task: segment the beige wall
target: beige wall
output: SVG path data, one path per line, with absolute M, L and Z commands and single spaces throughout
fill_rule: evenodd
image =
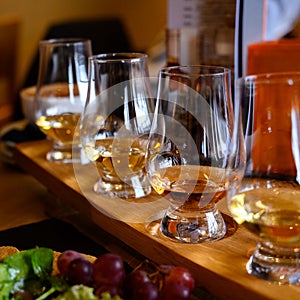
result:
M 163 30 L 166 25 L 166 0 L 0 0 L 0 17 L 4 16 L 15 15 L 20 16 L 22 23 L 20 35 L 20 40 L 17 81 L 18 83 L 22 82 L 26 70 L 38 46 L 39 41 L 43 35 L 48 25 L 54 22 L 71 19 L 79 18 L 117 16 L 121 17 L 130 34 L 133 45 L 137 50 L 146 49 L 152 44 L 158 34 Z

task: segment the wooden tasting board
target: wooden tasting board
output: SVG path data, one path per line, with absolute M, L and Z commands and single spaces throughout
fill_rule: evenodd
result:
M 256 278 L 246 273 L 245 266 L 249 257 L 249 251 L 255 247 L 257 238 L 249 232 L 242 226 L 237 227 L 230 217 L 225 214 L 228 230 L 226 237 L 219 241 L 199 244 L 184 244 L 172 241 L 158 234 L 155 225 L 151 233 L 147 225 L 148 220 L 157 219 L 166 207 L 167 203 L 165 199 L 160 199 L 154 194 L 140 200 L 129 203 L 119 199 L 112 199 L 97 195 L 93 192 L 92 187 L 97 178 L 95 167 L 88 165 L 65 165 L 49 162 L 44 158 L 52 144 L 45 140 L 18 144 L 14 150 L 14 159 L 25 171 L 31 174 L 44 185 L 66 205 L 73 207 L 98 227 L 105 231 L 115 238 L 115 240 L 127 245 L 143 256 L 158 263 L 180 265 L 189 268 L 197 280 L 197 285 L 206 290 L 218 299 L 239 299 L 243 300 L 276 299 L 300 299 L 300 287 L 292 286 L 279 286 Z M 156 214 L 156 218 L 152 218 Z

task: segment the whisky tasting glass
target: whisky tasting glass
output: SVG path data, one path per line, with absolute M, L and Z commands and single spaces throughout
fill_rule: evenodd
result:
M 65 38 L 59 39 L 44 40 L 40 42 L 40 56 L 39 69 L 34 106 L 35 123 L 45 135 L 53 141 L 53 145 L 51 151 L 47 153 L 46 157 L 49 161 L 65 163 L 80 162 L 80 151 L 79 134 L 75 130 L 86 101 L 88 81 L 88 57 L 92 55 L 91 45 L 91 41 L 86 39 Z
M 94 192 L 111 197 L 127 199 L 144 197 L 151 192 L 151 187 L 145 174 L 145 151 L 151 124 L 151 117 L 153 113 L 148 66 L 148 56 L 142 53 L 107 53 L 93 56 L 89 58 L 89 81 L 87 103 L 82 118 L 80 126 L 81 141 L 87 157 L 97 168 L 99 175 L 99 179 L 94 186 Z
M 152 186 L 155 191 L 169 200 L 169 206 L 160 223 L 160 230 L 162 234 L 174 240 L 186 243 L 198 243 L 218 240 L 226 234 L 226 224 L 223 217 L 215 204 L 226 195 L 225 178 L 229 146 L 231 141 L 233 125 L 233 111 L 231 93 L 231 73 L 229 69 L 221 67 L 203 66 L 179 66 L 160 69 L 157 100 L 147 151 L 146 169 Z
M 259 241 L 246 267 L 249 274 L 279 284 L 300 284 L 300 73 L 274 73 L 249 76 L 239 79 L 236 85 L 235 116 L 236 124 L 232 150 L 233 158 L 230 162 L 228 176 L 236 179 L 229 184 L 227 197 L 230 211 L 237 222 L 244 225 L 259 236 Z M 244 135 L 245 159 L 237 160 L 235 155 L 236 147 L 241 139 L 241 135 Z

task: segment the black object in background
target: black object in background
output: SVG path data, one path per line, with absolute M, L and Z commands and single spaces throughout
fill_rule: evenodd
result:
M 98 257 L 100 255 L 108 252 L 105 248 L 90 239 L 77 230 L 74 226 L 65 222 L 55 219 L 49 219 L 47 220 L 6 230 L 0 232 L 0 246 L 14 246 L 20 250 L 24 250 L 37 247 L 47 247 L 60 252 L 70 249 Z

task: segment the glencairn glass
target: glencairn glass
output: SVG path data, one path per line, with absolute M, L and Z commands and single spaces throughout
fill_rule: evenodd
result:
M 82 145 L 88 160 L 96 165 L 99 175 L 99 179 L 94 186 L 94 192 L 110 197 L 127 199 L 132 198 L 141 198 L 151 193 L 151 187 L 146 176 L 144 167 L 146 146 L 150 129 L 153 109 L 149 76 L 147 55 L 142 53 L 107 53 L 93 56 L 89 58 L 89 80 L 87 100 L 80 126 L 80 133 Z
M 91 41 L 87 39 L 69 38 L 42 40 L 40 43 L 40 56 L 39 69 L 34 106 L 35 123 L 45 135 L 53 141 L 53 145 L 51 151 L 47 153 L 46 157 L 49 161 L 67 163 L 80 162 L 80 150 L 79 135 L 76 131 L 76 127 L 85 104 L 87 94 L 88 78 L 88 57 L 92 55 L 91 45 Z
M 160 223 L 160 231 L 166 236 L 174 240 L 186 243 L 198 243 L 220 239 L 226 234 L 226 224 L 223 217 L 216 204 L 225 196 L 225 173 L 228 160 L 228 151 L 232 136 L 233 124 L 233 112 L 231 92 L 231 73 L 229 69 L 221 67 L 205 66 L 180 66 L 161 69 L 159 74 L 157 100 L 147 151 L 146 168 L 151 185 L 156 192 L 169 200 L 169 205 Z
M 259 237 L 259 241 L 246 266 L 248 273 L 265 280 L 280 284 L 300 284 L 300 73 L 274 73 L 248 76 L 238 79 L 236 84 L 235 101 L 235 108 L 236 120 L 233 143 L 231 150 L 232 158 L 228 170 L 229 179 L 235 178 L 228 186 L 228 204 L 232 215 L 239 224 L 243 224 Z M 237 146 L 241 140 L 244 135 L 245 159 L 236 159 Z

